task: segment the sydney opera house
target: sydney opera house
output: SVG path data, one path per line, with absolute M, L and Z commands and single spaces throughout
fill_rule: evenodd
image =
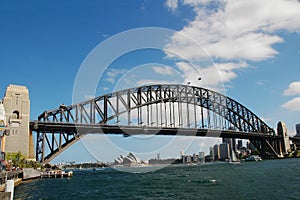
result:
M 130 152 L 126 157 L 122 155 L 116 159 L 115 159 L 114 163 L 116 164 L 114 165 L 127 165 L 125 166 L 131 165 L 142 164 L 143 162 L 132 153 Z

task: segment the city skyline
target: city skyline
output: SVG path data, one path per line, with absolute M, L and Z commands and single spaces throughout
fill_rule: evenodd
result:
M 275 0 L 242 2 L 226 1 L 186 1 L 168 0 L 166 1 L 141 1 L 119 2 L 78 1 L 71 3 L 55 1 L 41 3 L 32 1 L 14 3 L 0 2 L 0 22 L 2 29 L 0 35 L 0 64 L 2 73 L 0 92 L 3 98 L 7 85 L 12 84 L 25 85 L 29 90 L 31 105 L 30 119 L 35 120 L 43 111 L 57 108 L 62 103 L 68 105 L 73 103 L 73 95 L 74 87 L 79 71 L 90 54 L 99 45 L 114 38 L 119 34 L 145 27 L 158 27 L 171 30 L 172 35 L 165 41 L 161 41 L 162 49 L 141 49 L 121 55 L 106 68 L 99 80 L 94 94 L 87 93 L 82 95 L 83 100 L 119 89 L 148 84 L 163 83 L 172 83 L 187 84 L 210 88 L 219 91 L 241 103 L 258 115 L 269 125 L 275 129 L 279 120 L 285 122 L 290 135 L 296 135 L 295 125 L 300 123 L 300 82 L 299 78 L 300 44 L 300 3 L 296 1 Z M 79 155 L 88 161 L 96 158 L 105 161 L 118 155 L 133 151 L 138 157 L 153 156 L 163 148 L 161 155 L 165 157 L 177 155 L 179 150 L 186 148 L 186 153 L 203 151 L 208 152 L 208 147 L 221 140 L 178 137 L 171 139 L 165 136 L 151 138 L 151 144 L 144 138 L 127 138 L 112 136 L 91 135 L 85 138 L 58 157 L 55 162 L 70 161 L 74 155 Z M 94 155 L 96 152 L 104 152 L 100 155 Z M 98 59 L 103 61 L 102 54 Z

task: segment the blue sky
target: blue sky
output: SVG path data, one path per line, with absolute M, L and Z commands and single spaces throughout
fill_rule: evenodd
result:
M 290 136 L 295 134 L 295 124 L 300 122 L 300 67 L 300 1 L 269 0 L 239 1 L 179 0 L 156 1 L 152 0 L 138 1 L 30 1 L 0 1 L 0 59 L 1 75 L 0 94 L 4 94 L 6 88 L 10 83 L 24 85 L 30 89 L 31 109 L 31 119 L 35 120 L 39 114 L 46 110 L 57 108 L 61 103 L 72 104 L 74 84 L 80 70 L 89 58 L 90 53 L 105 41 L 112 41 L 117 34 L 123 36 L 125 31 L 146 27 L 156 27 L 171 30 L 172 34 L 162 40 L 160 49 L 141 49 L 121 55 L 110 64 L 104 68 L 94 94 L 84 94 L 82 98 L 104 94 L 117 89 L 149 83 L 169 83 L 173 82 L 185 84 L 189 81 L 193 84 L 217 90 L 237 100 L 262 118 L 275 129 L 278 121 L 284 121 L 287 125 Z M 77 162 L 93 160 L 111 160 L 119 155 L 132 151 L 144 158 L 160 153 L 162 157 L 177 157 L 181 148 L 188 147 L 185 152 L 207 151 L 208 146 L 215 143 L 215 139 L 205 143 L 201 140 L 188 138 L 152 138 L 150 142 L 140 138 L 144 142 L 138 142 L 134 139 L 117 137 L 90 136 L 72 147 L 53 161 L 55 162 L 76 160 Z M 106 53 L 99 54 L 94 64 L 101 68 L 97 62 L 107 58 Z M 85 151 L 84 145 L 87 145 L 92 156 Z M 204 79 L 200 84 L 197 79 L 198 75 Z M 126 41 L 130 45 L 138 41 Z M 112 52 L 121 47 L 116 44 L 116 49 L 111 49 Z

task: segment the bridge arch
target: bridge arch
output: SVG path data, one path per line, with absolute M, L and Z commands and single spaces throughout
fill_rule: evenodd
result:
M 62 105 L 57 109 L 49 111 L 46 111 L 38 117 L 38 121 L 43 121 L 94 124 L 92 123 L 106 124 L 122 115 L 147 106 L 162 103 L 183 103 L 202 107 L 226 119 L 235 128 L 240 131 L 249 132 L 258 132 L 268 134 L 275 134 L 274 130 L 255 114 L 243 105 L 231 98 L 217 92 L 205 88 L 183 85 L 150 85 L 127 89 L 115 92 L 94 98 L 78 104 L 68 106 Z M 141 119 L 142 115 L 138 116 L 135 116 L 138 124 L 144 124 Z M 204 115 L 203 118 L 208 117 L 206 113 L 199 113 Z M 127 121 L 128 126 L 133 121 Z M 204 128 L 205 124 L 201 124 L 202 128 Z M 177 123 L 178 127 L 181 124 L 181 123 Z M 176 111 L 180 111 L 178 107 Z M 166 123 L 164 126 L 168 126 Z
M 234 129 L 241 132 L 252 133 L 260 133 L 266 135 L 275 135 L 275 131 L 271 128 L 261 119 L 255 114 L 243 105 L 231 98 L 217 92 L 204 88 L 186 85 L 168 84 L 170 85 L 152 85 L 126 89 L 114 92 L 85 101 L 81 103 L 67 106 L 63 104 L 56 109 L 43 112 L 38 118 L 38 122 L 72 124 L 79 125 L 86 124 L 111 125 L 155 127 L 162 127 L 208 129 L 218 129 L 223 130 Z M 37 158 L 42 157 L 48 159 L 53 158 L 80 138 L 81 134 L 75 128 L 68 131 L 60 131 L 61 136 L 64 142 L 62 142 L 53 136 L 52 141 L 46 137 L 46 132 L 42 133 L 38 133 L 37 152 Z M 49 156 L 41 155 L 44 152 L 45 144 L 41 142 L 46 140 L 50 151 Z M 52 134 L 60 130 L 52 130 Z

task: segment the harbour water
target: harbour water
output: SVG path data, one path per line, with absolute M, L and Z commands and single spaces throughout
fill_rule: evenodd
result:
M 154 171 L 146 173 L 139 173 L 138 167 L 134 173 L 128 173 L 112 169 L 86 170 L 74 171 L 74 176 L 70 178 L 42 179 L 31 180 L 20 185 L 15 188 L 15 199 L 65 199 L 86 199 L 181 199 L 274 199 L 300 199 L 300 159 L 286 159 L 282 160 L 265 160 L 257 162 L 247 162 L 238 164 L 222 163 L 209 163 L 201 165 L 173 165 Z

